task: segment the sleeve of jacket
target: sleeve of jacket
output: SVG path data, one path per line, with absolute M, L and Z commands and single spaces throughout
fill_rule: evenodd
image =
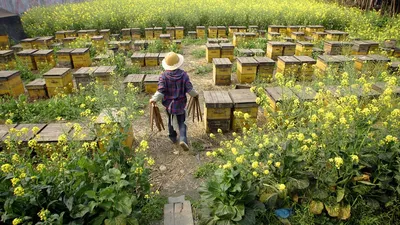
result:
M 194 89 L 193 85 L 190 80 L 189 76 L 186 74 L 184 75 L 186 76 L 185 79 L 186 79 L 185 84 L 186 94 L 187 92 L 190 96 L 194 97 L 198 96 L 198 94 L 196 90 Z
M 163 75 L 162 75 L 159 77 L 158 88 L 156 92 L 152 97 L 151 100 L 156 102 L 162 100 L 164 97 L 166 88 L 165 85 L 165 81 Z

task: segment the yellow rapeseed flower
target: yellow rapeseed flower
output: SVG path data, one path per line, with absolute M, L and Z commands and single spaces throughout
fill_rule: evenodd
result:
M 252 173 L 254 177 L 258 177 L 259 175 L 256 171 L 252 171 L 254 172 Z
M 12 178 L 11 181 L 13 187 L 17 184 L 19 183 L 20 179 L 18 178 Z
M 9 164 L 4 164 L 1 166 L 1 170 L 5 173 L 10 173 L 12 171 L 13 167 Z
M 232 153 L 233 155 L 237 155 L 238 153 L 237 149 L 235 148 L 231 148 Z
M 21 187 L 23 186 L 18 186 L 18 187 L 14 189 L 14 195 L 17 196 L 23 196 L 25 193 L 23 188 Z
M 282 191 L 286 189 L 286 188 L 285 184 L 279 184 L 277 185 L 278 189 L 278 190 Z
M 37 169 L 40 173 L 41 172 L 46 168 L 44 164 L 38 164 L 36 168 L 36 171 Z
M 342 158 L 340 157 L 335 157 L 334 159 L 335 165 L 337 169 L 341 169 L 340 168 L 343 164 L 344 162 Z
M 268 175 L 270 173 L 269 170 L 265 170 L 262 172 L 266 175 Z
M 23 221 L 23 220 L 19 218 L 15 218 L 14 220 L 13 218 L 12 225 L 17 225 L 22 223 Z
M 350 156 L 352 160 L 352 162 L 355 162 L 353 163 L 358 164 L 359 161 L 359 157 L 356 155 L 350 155 Z
M 281 164 L 280 162 L 277 162 L 273 165 L 276 165 L 274 166 L 278 168 L 282 165 Z
M 252 163 L 252 168 L 256 169 L 257 168 L 259 167 L 259 163 L 256 161 Z
M 10 119 L 7 119 L 5 122 L 6 125 L 9 125 L 13 123 L 14 122 Z

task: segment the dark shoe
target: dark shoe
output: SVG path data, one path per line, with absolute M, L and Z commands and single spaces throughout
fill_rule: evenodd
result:
M 181 141 L 180 144 L 181 148 L 185 151 L 189 151 L 189 147 L 185 142 Z
M 171 137 L 170 135 L 169 139 L 173 142 L 172 143 L 176 144 L 177 142 L 177 137 Z

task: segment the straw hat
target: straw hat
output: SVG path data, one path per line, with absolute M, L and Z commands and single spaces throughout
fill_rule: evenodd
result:
M 184 61 L 184 57 L 180 54 L 177 54 L 173 52 L 169 52 L 165 57 L 162 62 L 162 65 L 165 70 L 175 70 L 181 67 Z

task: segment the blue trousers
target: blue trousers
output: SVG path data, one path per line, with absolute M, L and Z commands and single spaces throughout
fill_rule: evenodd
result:
M 185 113 L 180 115 L 175 115 L 177 118 L 178 125 L 179 127 L 180 141 L 182 141 L 188 144 L 187 139 L 187 127 L 185 123 L 186 116 Z M 172 125 L 172 120 L 171 115 L 167 110 L 168 119 L 168 123 L 169 137 L 171 140 L 171 141 L 175 143 L 177 140 L 177 133 L 174 129 Z

